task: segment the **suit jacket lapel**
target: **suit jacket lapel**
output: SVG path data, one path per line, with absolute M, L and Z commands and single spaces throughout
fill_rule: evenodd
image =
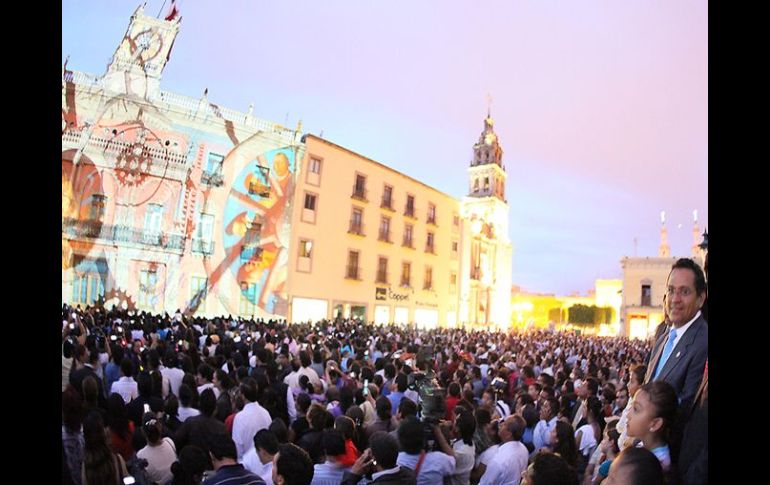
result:
M 659 380 L 664 380 L 667 376 L 675 368 L 679 361 L 687 352 L 687 348 L 695 339 L 697 333 L 700 332 L 702 324 L 702 315 L 694 322 L 672 351 L 659 376 Z
M 659 338 L 653 350 L 652 358 L 650 360 L 649 366 L 646 373 L 645 379 L 645 383 L 650 382 L 654 376 L 654 372 L 660 359 L 663 349 L 665 345 L 665 340 L 668 335 L 667 331 L 663 336 Z

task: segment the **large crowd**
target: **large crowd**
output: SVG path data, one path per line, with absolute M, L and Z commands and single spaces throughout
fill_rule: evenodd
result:
M 689 320 L 677 342 L 666 334 L 646 341 L 548 332 L 507 333 L 441 328 L 422 331 L 411 326 L 376 326 L 351 319 L 299 324 L 228 317 L 204 318 L 175 313 L 161 315 L 116 308 L 62 306 L 62 482 L 83 485 L 114 484 L 382 484 L 612 484 L 706 483 L 707 473 L 698 445 L 682 442 L 703 432 L 697 417 L 707 373 L 691 342 L 701 312 L 689 314 L 687 284 L 678 287 L 674 275 L 669 282 L 666 329 L 679 330 L 682 318 Z M 686 358 L 688 370 L 680 381 L 678 370 Z M 701 286 L 695 273 L 692 290 L 698 295 Z

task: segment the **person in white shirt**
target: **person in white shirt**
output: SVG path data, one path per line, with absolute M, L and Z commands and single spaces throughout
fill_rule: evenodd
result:
M 312 363 L 311 361 L 310 354 L 304 350 L 299 353 L 301 367 L 296 374 L 293 373 L 289 375 L 285 381 L 291 388 L 299 388 L 299 377 L 305 374 L 314 386 L 322 384 L 318 374 L 310 367 Z
M 242 461 L 245 453 L 254 445 L 253 441 L 256 434 L 259 430 L 269 428 L 272 420 L 268 412 L 257 401 L 257 386 L 256 381 L 252 378 L 246 378 L 241 382 L 240 389 L 242 396 L 247 403 L 242 410 L 236 414 L 233 422 L 232 437 L 236 445 L 238 461 Z
M 164 364 L 160 369 L 161 374 L 169 381 L 170 390 L 175 396 L 179 396 L 179 388 L 182 382 L 184 375 L 184 371 L 178 367 L 177 357 L 173 350 L 174 349 L 169 349 L 163 360 Z
M 550 434 L 555 427 L 558 417 L 559 404 L 557 398 L 549 398 L 544 401 L 540 411 L 540 420 L 535 427 L 533 434 L 534 455 L 543 448 L 551 445 Z
M 438 483 L 443 483 L 445 477 L 449 477 L 455 473 L 455 452 L 448 444 L 438 426 L 434 426 L 434 436 L 441 451 L 424 451 L 425 446 L 423 429 L 424 425 L 420 420 L 413 416 L 409 416 L 402 421 L 398 429 L 398 441 L 402 450 L 398 455 L 397 464 L 414 470 L 418 485 L 434 485 Z
M 514 414 L 506 419 L 499 427 L 499 433 L 502 443 L 497 452 L 488 465 L 478 485 L 518 485 L 523 471 L 526 469 L 529 455 L 527 448 L 520 442 L 527 424 L 521 416 Z
M 121 362 L 121 378 L 113 383 L 111 387 L 110 394 L 115 393 L 120 394 L 126 404 L 138 396 L 138 383 L 132 378 L 133 368 L 133 364 L 129 358 L 124 358 Z
M 257 432 L 254 438 L 254 447 L 250 448 L 244 455 L 242 463 L 246 469 L 259 476 L 264 480 L 267 485 L 273 485 L 272 476 L 273 458 L 278 451 L 279 445 L 278 441 L 274 433 L 266 428 Z
M 152 482 L 165 483 L 172 479 L 171 465 L 176 461 L 176 449 L 173 441 L 170 437 L 161 437 L 161 422 L 155 418 L 151 413 L 145 413 L 143 420 L 144 422 L 142 430 L 147 441 L 147 445 L 136 453 L 138 458 L 147 460 L 148 464 L 146 470 L 147 476 Z
M 475 447 L 473 439 L 476 427 L 476 421 L 472 412 L 468 411 L 461 407 L 455 409 L 455 417 L 454 434 L 457 438 L 452 446 L 455 458 L 455 472 L 449 477 L 448 484 L 453 485 L 469 485 L 470 481 L 470 475 L 475 463 Z
M 198 366 L 196 381 L 198 385 L 197 390 L 199 395 L 206 389 L 210 388 L 214 393 L 216 398 L 218 398 L 220 394 L 220 390 L 215 387 L 213 383 L 214 369 L 207 364 L 203 363 Z
M 179 389 L 179 401 L 178 418 L 180 422 L 184 422 L 188 418 L 199 415 L 200 411 L 192 407 L 191 406 L 193 395 L 192 389 L 187 384 L 182 384 Z

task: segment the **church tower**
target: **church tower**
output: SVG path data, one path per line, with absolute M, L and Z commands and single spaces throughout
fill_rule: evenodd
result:
M 502 161 L 503 151 L 494 128 L 494 123 L 489 110 L 478 142 L 473 145 L 473 157 L 468 168 L 469 184 L 469 193 L 463 200 L 463 216 L 464 222 L 463 235 L 462 284 L 459 321 L 467 324 L 487 327 L 491 325 L 505 329 L 510 325 L 510 306 L 512 247 L 508 234 L 509 209 L 505 195 L 506 171 Z
M 160 19 L 145 15 L 144 5 L 140 5 L 132 16 L 126 33 L 111 59 L 104 77 L 104 89 L 110 93 L 131 95 L 146 99 L 153 99 L 160 95 L 160 83 L 162 72 L 169 59 L 170 52 L 174 41 L 179 31 L 181 18 L 169 20 Z

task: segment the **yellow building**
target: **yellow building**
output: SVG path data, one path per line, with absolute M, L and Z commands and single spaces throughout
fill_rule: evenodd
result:
M 458 287 L 461 251 L 461 206 L 458 200 L 386 166 L 319 137 L 307 134 L 304 139 L 306 150 L 299 173 L 292 216 L 292 233 L 288 283 L 290 290 L 289 321 L 315 321 L 322 318 L 351 317 L 382 324 L 394 322 L 400 324 L 415 322 L 425 326 L 454 325 L 458 322 Z
M 665 213 L 661 213 L 661 242 L 659 249 L 658 257 L 625 257 L 620 261 L 623 272 L 623 288 L 620 329 L 621 334 L 634 338 L 644 339 L 654 334 L 657 327 L 664 319 L 663 297 L 666 290 L 667 280 L 672 266 L 679 257 L 670 256 L 670 247 L 667 240 L 667 230 L 665 224 Z M 690 257 L 698 264 L 702 266 L 703 262 L 703 252 L 699 246 L 700 232 L 697 222 L 697 211 L 694 211 L 693 240 Z
M 619 320 L 621 305 L 622 280 L 612 279 L 597 279 L 593 290 L 586 296 L 577 295 L 561 296 L 550 294 L 541 294 L 522 291 L 520 287 L 514 286 L 511 295 L 511 327 L 520 331 L 532 329 L 539 330 L 552 330 L 572 328 L 568 318 L 569 308 L 578 304 L 587 306 L 608 307 L 612 308 L 612 317 L 609 323 L 596 326 L 575 326 L 588 333 L 595 333 L 600 336 L 608 336 L 619 335 Z

